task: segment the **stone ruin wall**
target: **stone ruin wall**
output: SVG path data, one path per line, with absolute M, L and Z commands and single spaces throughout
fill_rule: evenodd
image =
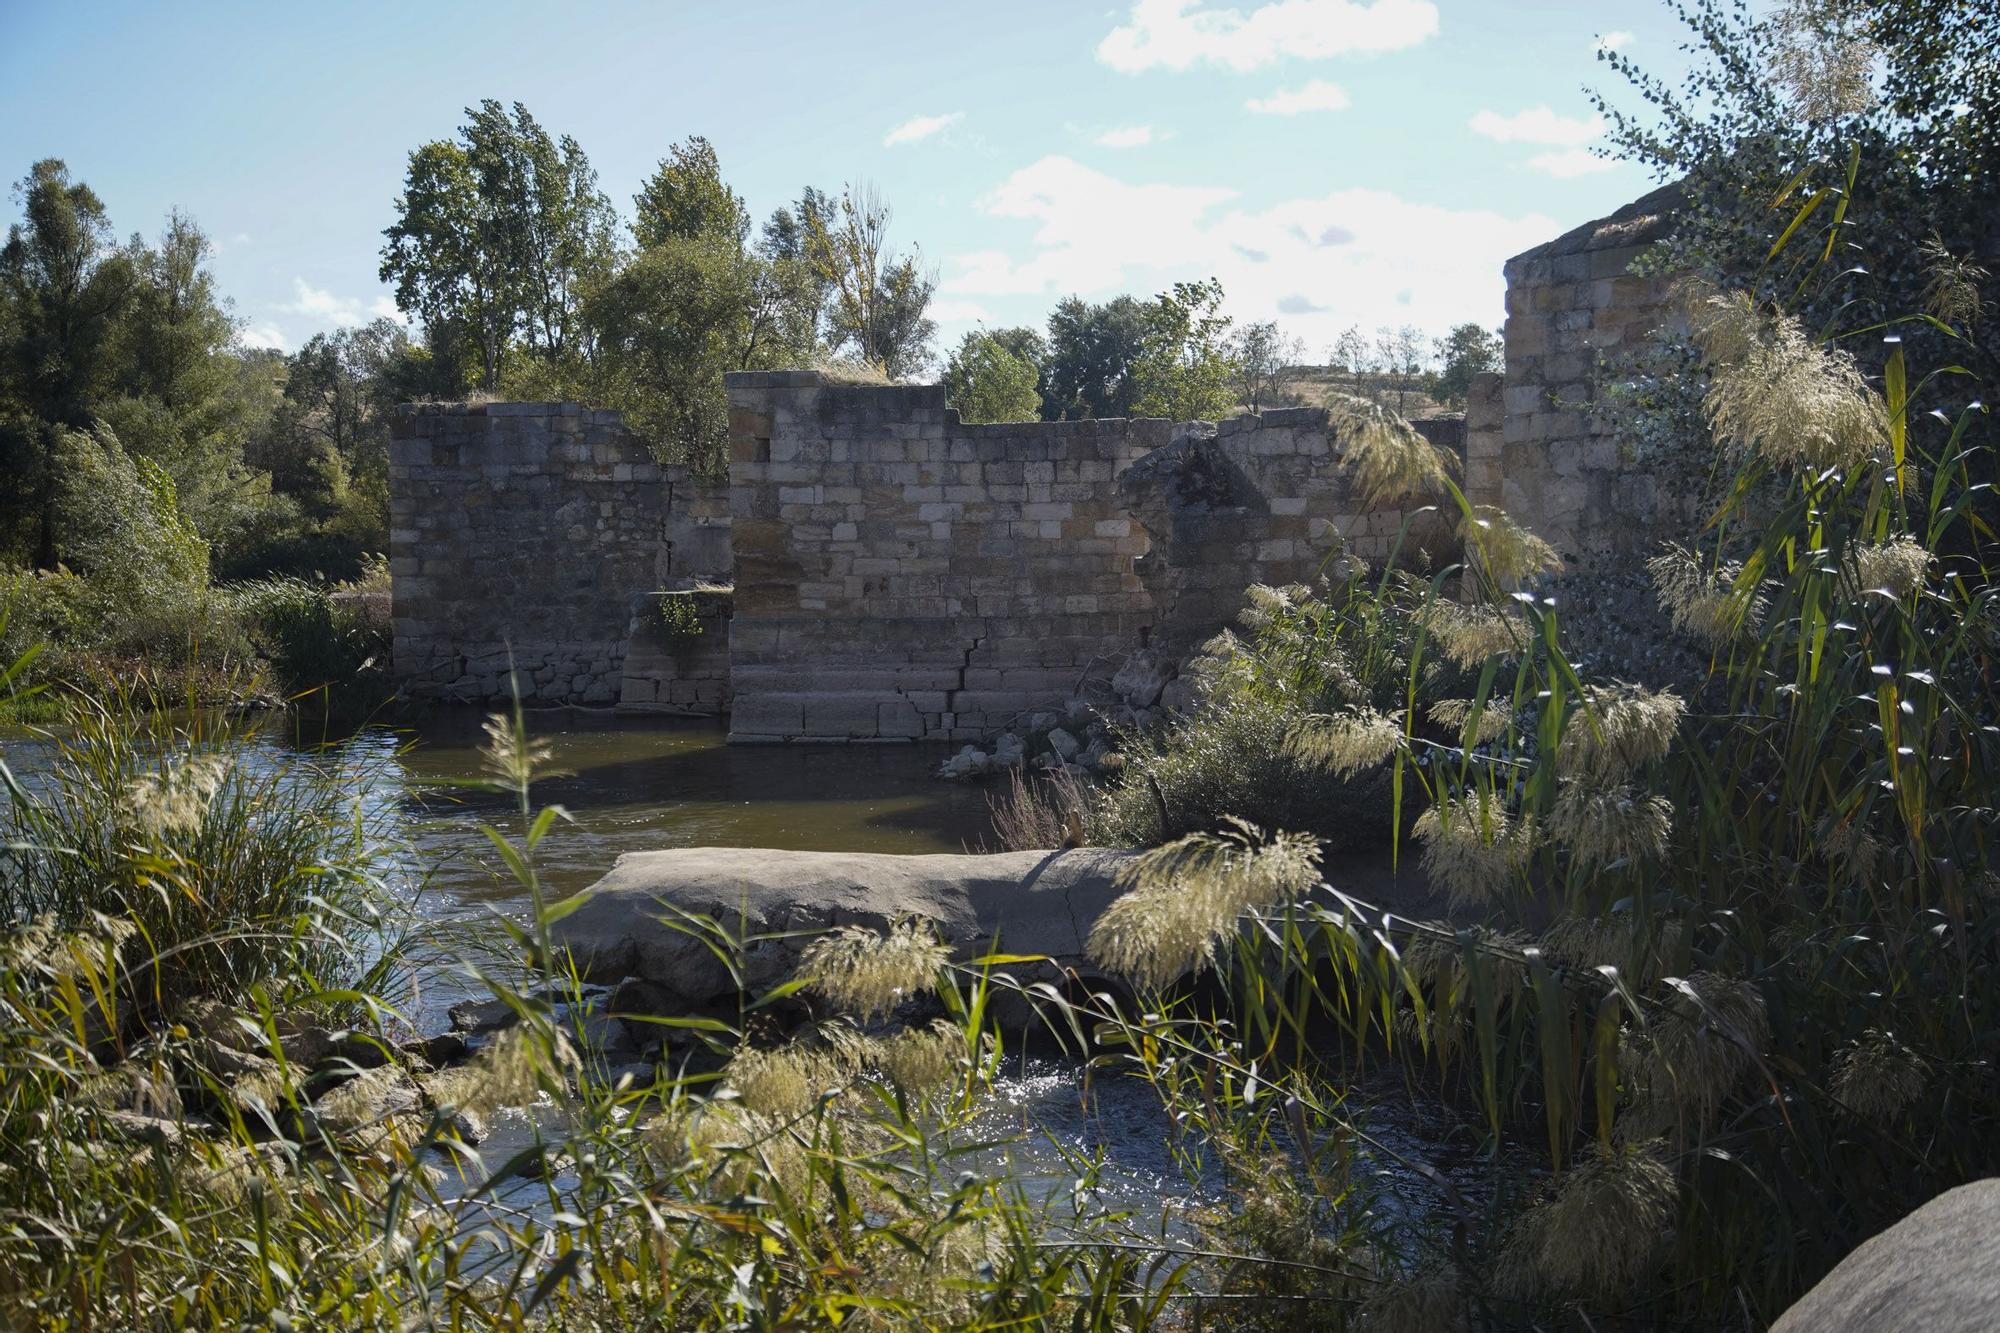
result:
M 1403 521 L 1400 511 L 1368 512 L 1348 486 L 1320 409 L 1286 409 L 1209 424 L 1150 420 L 962 425 L 937 386 L 847 386 L 806 371 L 732 375 L 732 477 L 726 487 L 656 463 L 618 415 L 560 403 L 410 406 L 397 418 L 391 447 L 395 673 L 413 697 L 474 702 L 507 698 L 510 661 L 529 700 L 730 716 L 736 740 L 905 740 L 979 738 L 1110 677 L 1135 649 L 1176 658 L 1234 616 L 1247 583 L 1312 582 L 1342 548 L 1374 560 L 1388 557 Z M 1460 448 L 1456 420 L 1424 425 L 1443 447 Z M 660 603 L 685 599 L 670 626 Z M 698 589 L 733 582 L 731 597 Z
M 528 699 L 730 716 L 734 740 L 980 739 L 1110 676 L 1137 650 L 1173 660 L 1234 616 L 1248 583 L 1312 582 L 1341 547 L 1372 561 L 1389 557 L 1405 516 L 1368 510 L 1349 489 L 1319 409 L 1280 409 L 1206 425 L 1150 420 L 963 425 L 937 386 L 848 386 L 805 371 L 730 375 L 732 473 L 726 485 L 658 465 L 617 414 L 566 404 L 423 405 L 401 409 L 390 446 L 395 673 L 412 696 L 480 701 L 507 697 L 510 652 Z M 1502 507 L 1557 546 L 1572 573 L 1631 569 L 1685 513 L 1692 483 L 1636 464 L 1597 405 L 1668 313 L 1667 283 L 1629 269 L 1672 222 L 1671 187 L 1509 261 L 1505 373 L 1476 380 L 1463 418 L 1416 424 L 1462 459 L 1469 500 Z M 1446 529 L 1421 517 L 1408 538 L 1424 559 L 1455 559 Z M 1570 584 L 1571 604 L 1651 598 L 1582 580 Z M 695 588 L 734 582 L 733 600 Z
M 1573 572 L 1591 573 L 1630 565 L 1632 556 L 1651 553 L 1670 524 L 1683 519 L 1694 481 L 1663 474 L 1638 462 L 1621 440 L 1608 407 L 1610 389 L 1636 367 L 1650 335 L 1670 317 L 1669 279 L 1632 273 L 1632 265 L 1668 230 L 1681 195 L 1670 185 L 1508 261 L 1504 376 L 1483 376 L 1470 393 L 1466 414 L 1468 500 L 1503 508 L 1519 522 L 1551 542 Z
M 1248 583 L 1311 582 L 1346 538 L 1356 554 L 1386 557 L 1402 515 L 1364 512 L 1346 484 L 1321 410 L 1272 411 L 1211 426 L 1150 419 L 962 425 L 938 386 L 844 386 L 807 371 L 730 375 L 735 612 L 731 627 L 732 739 L 981 739 L 1110 677 L 1132 651 L 1150 647 L 1177 654 L 1230 620 Z
M 390 558 L 393 583 L 393 670 L 408 694 L 427 699 L 477 701 L 507 698 L 510 662 L 525 699 L 609 705 L 639 691 L 626 679 L 627 649 L 658 616 L 654 592 L 729 576 L 726 493 L 677 467 L 659 465 L 617 414 L 566 403 L 408 404 L 393 422 L 390 446 Z M 726 660 L 700 666 L 726 680 Z M 721 695 L 711 682 L 705 690 L 712 703 Z

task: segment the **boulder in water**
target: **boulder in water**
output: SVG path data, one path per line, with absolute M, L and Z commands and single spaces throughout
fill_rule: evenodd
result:
M 927 919 L 960 960 L 976 957 L 996 947 L 1008 953 L 1046 955 L 1062 965 L 1084 967 L 1084 941 L 1099 915 L 1119 893 L 1114 877 L 1135 853 L 1103 849 L 1013 852 L 987 855 L 898 855 L 725 848 L 689 848 L 622 855 L 581 908 L 558 924 L 557 934 L 590 979 L 611 983 L 634 977 L 666 993 L 680 1005 L 701 1006 L 735 996 L 734 982 L 689 919 L 705 916 L 749 944 L 742 960 L 747 987 L 760 992 L 790 978 L 812 934 L 848 924 L 884 931 L 899 916 Z

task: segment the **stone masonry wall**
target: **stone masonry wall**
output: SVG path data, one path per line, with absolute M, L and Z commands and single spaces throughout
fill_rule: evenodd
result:
M 1468 412 L 1468 499 L 1498 506 L 1552 543 L 1576 569 L 1650 550 L 1684 491 L 1677 481 L 1632 464 L 1602 408 L 1607 391 L 1669 312 L 1667 280 L 1630 273 L 1631 266 L 1669 227 L 1680 196 L 1670 185 L 1506 263 L 1505 381 L 1498 413 L 1480 394 L 1491 394 L 1491 383 L 1476 390 Z M 1499 417 L 1497 457 L 1489 429 Z
M 718 563 L 713 530 L 721 513 L 717 487 L 692 482 L 683 469 L 659 466 L 618 415 L 565 403 L 419 404 L 401 408 L 390 433 L 393 671 L 411 696 L 472 701 L 507 697 L 510 660 L 525 698 L 609 705 L 618 701 L 636 599 Z
M 618 698 L 621 711 L 713 716 L 728 712 L 730 701 L 730 622 L 733 598 L 728 591 L 673 590 L 639 598 L 629 624 Z
M 1168 441 L 1167 421 L 964 426 L 945 405 L 942 387 L 841 386 L 808 371 L 731 374 L 731 504 L 737 601 L 731 629 L 733 739 L 913 739 L 981 736 L 1023 709 L 1066 697 L 1113 640 L 1138 637 L 1151 601 L 1131 566 L 1147 540 L 1119 504 L 1113 480 L 1135 457 Z
M 731 637 L 734 740 L 982 738 L 1114 671 L 1126 654 L 1156 642 L 1177 652 L 1231 619 L 1247 583 L 1312 581 L 1345 538 L 1359 555 L 1386 557 L 1401 523 L 1401 513 L 1366 513 L 1345 484 L 1322 410 L 1276 411 L 1212 426 L 1151 420 L 962 425 L 939 387 L 838 386 L 809 371 L 730 375 L 736 605 Z
M 1176 660 L 1236 617 L 1249 584 L 1311 584 L 1336 572 L 1332 561 L 1343 552 L 1376 564 L 1392 559 L 1455 559 L 1450 528 L 1424 515 L 1403 535 L 1404 511 L 1391 507 L 1369 508 L 1350 484 L 1324 408 L 1277 409 L 1184 428 L 1171 444 L 1140 459 L 1119 478 L 1120 497 L 1151 538 L 1153 548 L 1138 560 L 1138 572 L 1153 600 L 1152 644 Z M 1458 418 L 1414 423 L 1436 446 L 1460 456 L 1464 432 Z

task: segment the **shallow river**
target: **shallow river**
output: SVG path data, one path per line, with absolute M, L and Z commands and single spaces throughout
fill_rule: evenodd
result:
M 615 718 L 571 709 L 528 713 L 529 732 L 552 747 L 552 774 L 533 787 L 536 805 L 560 804 L 574 817 L 543 844 L 540 866 L 553 888 L 569 892 L 597 880 L 623 852 L 703 845 L 904 853 L 976 850 L 992 831 L 984 792 L 930 776 L 949 750 L 903 746 L 728 746 L 722 724 L 700 720 Z M 406 728 L 370 727 L 334 744 L 339 752 L 379 773 L 408 812 L 402 827 L 423 860 L 441 863 L 433 885 L 466 901 L 518 902 L 514 885 L 496 875 L 476 825 L 512 823 L 512 798 L 471 788 L 482 778 L 480 715 L 454 711 Z

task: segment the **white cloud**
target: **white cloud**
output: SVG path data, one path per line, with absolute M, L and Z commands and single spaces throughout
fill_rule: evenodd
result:
M 995 217 L 1030 220 L 1040 223 L 1031 239 L 1039 252 L 1022 264 L 1001 251 L 980 251 L 958 257 L 960 272 L 943 287 L 948 292 L 979 294 L 1028 294 L 1097 288 L 1127 265 L 1150 267 L 1175 265 L 1188 253 L 1202 250 L 1202 216 L 1237 193 L 1231 189 L 1157 185 L 1129 185 L 1058 154 L 1017 171 L 980 203 L 981 210 Z
M 1296 89 L 1281 89 L 1269 98 L 1247 100 L 1245 107 L 1255 113 L 1289 116 L 1315 111 L 1336 111 L 1346 109 L 1350 104 L 1349 94 L 1339 85 L 1325 80 L 1313 80 Z
M 1588 148 L 1579 147 L 1540 154 L 1529 159 L 1527 165 L 1536 170 L 1555 177 L 1564 179 L 1613 170 L 1622 165 L 1618 160 L 1598 156 Z
M 386 318 L 401 324 L 408 324 L 407 319 L 387 294 L 379 294 L 365 305 L 360 299 L 335 295 L 329 291 L 313 287 L 302 278 L 294 278 L 295 301 L 277 306 L 278 310 L 305 316 L 315 322 L 344 328 L 362 325 L 376 318 Z
M 354 326 L 363 322 L 360 302 L 351 298 L 338 297 L 326 290 L 314 288 L 302 278 L 294 278 L 295 300 L 281 309 L 340 327 Z
M 894 146 L 918 142 L 933 137 L 956 124 L 964 118 L 961 111 L 932 116 L 917 116 L 891 129 L 884 139 L 884 146 Z
M 1150 124 L 1110 129 L 1099 134 L 1093 140 L 1098 146 L 1116 149 L 1125 149 L 1147 146 L 1164 139 L 1166 135 L 1156 132 Z
M 1218 8 L 1193 0 L 1135 0 L 1126 21 L 1112 30 L 1098 46 L 1098 60 L 1124 73 L 1155 68 L 1186 70 L 1201 62 L 1244 72 L 1287 59 L 1313 60 L 1342 55 L 1397 50 L 1418 44 L 1438 32 L 1438 10 L 1430 0 L 1272 0 L 1245 13 L 1233 8 Z
M 1593 50 L 1600 52 L 1616 52 L 1631 44 L 1636 38 L 1630 31 L 1619 30 L 1603 34 L 1593 43 Z
M 1488 110 L 1481 110 L 1471 118 L 1469 125 L 1474 132 L 1499 142 L 1508 143 L 1517 142 L 1550 146 L 1576 147 L 1589 142 L 1604 132 L 1605 124 L 1600 116 L 1593 114 L 1586 118 L 1564 117 L 1544 104 L 1507 116 Z
M 285 334 L 274 325 L 268 324 L 247 326 L 238 331 L 238 341 L 242 347 L 253 350 L 266 349 L 282 352 L 289 350 Z
M 925 313 L 941 325 L 968 325 L 990 322 L 993 317 L 987 307 L 976 301 L 941 299 L 932 302 Z
M 1484 210 L 1460 210 L 1408 201 L 1386 191 L 1356 188 L 1254 210 L 1228 207 L 1236 194 L 1228 189 L 1129 183 L 1054 155 L 1017 171 L 981 203 L 985 213 L 1035 224 L 1027 244 L 1012 253 L 989 250 L 951 257 L 941 291 L 955 299 L 1031 295 L 1049 299 L 1074 293 L 1098 299 L 1126 290 L 1143 297 L 1181 279 L 1217 276 L 1226 288 L 1228 310 L 1240 319 L 1277 319 L 1316 350 L 1331 342 L 1347 324 L 1413 323 L 1438 332 L 1468 318 L 1493 323 L 1503 312 L 1503 260 L 1559 233 L 1556 221 L 1536 214 L 1515 218 Z

